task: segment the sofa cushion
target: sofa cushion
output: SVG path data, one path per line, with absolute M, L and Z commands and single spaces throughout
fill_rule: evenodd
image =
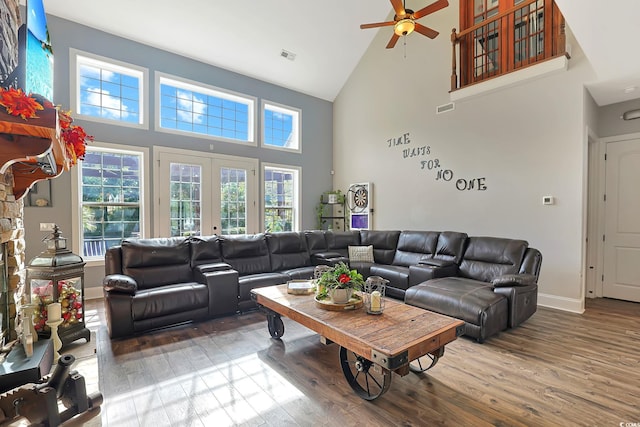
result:
M 251 300 L 250 290 L 256 288 L 276 285 L 285 283 L 290 279 L 286 274 L 277 272 L 266 272 L 266 273 L 247 275 L 239 278 L 239 301 L 247 301 Z
M 361 230 L 360 235 L 361 245 L 372 245 L 374 248 L 374 258 L 376 263 L 381 264 L 392 264 L 395 254 L 400 234 L 400 231 Z
M 192 270 L 190 264 L 190 243 L 185 237 L 173 237 L 171 238 L 136 239 L 126 239 L 121 243 L 122 261 L 122 273 L 131 277 L 137 282 L 139 290 L 170 284 L 182 283 L 192 281 Z
M 360 233 L 357 231 L 339 231 L 329 230 L 325 232 L 325 236 L 327 244 L 327 251 L 331 252 L 338 253 L 343 257 L 348 257 L 348 246 L 356 246 L 360 245 Z
M 438 240 L 439 232 L 425 231 L 402 231 L 399 237 L 397 247 L 392 264 L 406 267 L 418 264 L 420 260 L 433 257 L 436 251 L 436 247 Z
M 370 267 L 369 275 L 380 276 L 388 280 L 387 289 L 391 287 L 403 290 L 407 289 L 409 285 L 409 268 L 404 266 L 375 264 Z
M 348 246 L 348 256 L 350 262 L 367 262 L 374 263 L 373 245 L 367 246 Z
M 327 242 L 325 236 L 325 232 L 318 230 L 309 230 L 304 232 L 304 234 L 308 250 L 311 255 L 320 252 L 327 252 Z
M 459 269 L 461 277 L 469 278 L 485 282 L 491 282 L 496 277 L 507 274 L 514 274 L 518 273 L 525 252 L 528 246 L 527 241 L 490 237 L 470 237 Z
M 188 312 L 200 308 L 208 308 L 208 289 L 205 284 L 201 284 L 194 282 L 163 286 L 159 288 L 138 291 L 132 301 L 132 316 L 134 321 L 138 321 L 146 319 L 170 315 L 183 312 Z
M 464 253 L 465 246 L 467 242 L 468 235 L 464 233 L 448 231 L 444 231 L 439 234 L 434 258 L 448 261 L 452 261 L 458 264 L 460 263 Z
M 267 272 L 271 272 L 271 266 L 269 253 L 265 235 L 262 233 L 251 235 L 238 235 L 220 236 L 221 249 L 224 262 L 228 263 L 233 269 L 237 270 L 240 276 Z
M 287 270 L 300 267 L 309 266 L 311 262 L 304 235 L 298 232 L 283 232 L 279 233 L 270 233 L 266 234 L 266 238 L 270 254 L 271 264 L 272 271 L 278 271 Z
M 212 264 L 221 262 L 222 258 L 219 237 L 215 235 L 211 236 L 192 236 L 189 238 L 191 245 L 191 263 L 192 267 L 204 264 Z

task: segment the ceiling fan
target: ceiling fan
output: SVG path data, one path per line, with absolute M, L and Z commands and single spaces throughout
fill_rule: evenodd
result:
M 410 9 L 406 9 L 402 0 L 390 0 L 395 12 L 394 20 L 385 22 L 366 24 L 359 25 L 361 29 L 365 29 L 386 26 L 394 26 L 394 33 L 386 47 L 388 49 L 393 48 L 398 40 L 400 36 L 405 36 L 415 31 L 432 39 L 437 36 L 439 32 L 420 24 L 414 21 L 448 6 L 448 0 L 439 0 L 415 12 Z

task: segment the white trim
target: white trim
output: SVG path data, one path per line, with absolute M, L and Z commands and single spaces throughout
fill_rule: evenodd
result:
M 527 81 L 547 76 L 554 73 L 568 70 L 568 61 L 567 56 L 562 56 L 497 77 L 450 92 L 450 101 L 462 101 L 493 92 L 497 90 L 505 89 Z
M 261 142 L 261 146 L 268 149 L 278 150 L 288 152 L 302 153 L 301 131 L 302 119 L 302 110 L 300 109 L 266 100 L 262 98 L 261 103 L 261 132 L 260 136 Z M 294 122 L 292 130 L 293 136 L 297 144 L 297 148 L 291 148 L 269 145 L 265 144 L 265 110 L 267 105 L 271 111 L 280 112 L 291 116 L 294 118 Z
M 295 176 L 294 185 L 293 220 L 294 222 L 292 231 L 300 231 L 302 211 L 301 203 L 302 199 L 301 195 L 302 183 L 302 168 L 297 166 L 269 163 L 263 162 L 261 166 L 260 193 L 261 200 L 260 207 L 260 228 L 264 233 L 265 207 L 264 199 L 265 193 L 265 169 L 267 168 L 285 170 L 294 172 Z
M 538 306 L 557 309 L 581 314 L 585 312 L 585 303 L 584 298 L 580 298 L 576 299 L 541 293 L 538 293 Z
M 149 108 L 148 104 L 149 92 L 149 69 L 109 58 L 78 50 L 70 47 L 69 52 L 70 70 L 69 74 L 70 82 L 70 96 L 71 110 L 75 112 L 75 118 L 89 121 L 139 129 L 149 129 Z M 140 110 L 139 119 L 139 123 L 133 123 L 81 114 L 79 113 L 80 95 L 78 88 L 79 83 L 78 79 L 79 67 L 79 63 L 93 64 L 101 68 L 136 77 L 140 79 L 139 98 L 139 106 Z M 78 61 L 79 56 L 82 60 Z
M 256 117 L 257 99 L 256 97 L 195 81 L 177 76 L 155 71 L 154 73 L 155 103 L 155 122 L 154 129 L 159 132 L 218 141 L 253 146 L 257 146 L 256 137 Z M 188 90 L 214 96 L 240 103 L 246 103 L 248 107 L 248 141 L 223 137 L 219 137 L 197 132 L 163 128 L 161 125 L 161 109 L 160 104 L 161 98 L 160 85 L 161 83 Z
M 88 149 L 96 148 L 103 151 L 141 155 L 142 159 L 142 174 L 140 210 L 141 212 L 140 237 L 147 237 L 149 232 L 149 226 L 151 222 L 149 204 L 150 200 L 149 191 L 147 191 L 150 176 L 149 159 L 149 149 L 145 147 L 134 147 L 117 144 L 94 141 Z M 71 186 L 72 204 L 74 208 L 72 210 L 72 226 L 73 232 L 72 247 L 74 253 L 82 253 L 80 242 L 83 231 L 82 222 L 80 217 L 81 213 L 81 203 L 79 199 L 81 183 L 80 180 L 81 176 L 80 172 L 82 165 L 70 169 L 71 177 Z M 90 258 L 83 257 L 88 267 L 99 266 L 104 265 L 104 259 L 94 257 Z
M 84 296 L 85 300 L 89 300 L 104 299 L 103 288 L 102 286 L 98 286 L 96 287 L 85 287 L 84 292 Z

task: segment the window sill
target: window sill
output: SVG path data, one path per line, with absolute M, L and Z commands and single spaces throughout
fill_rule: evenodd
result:
M 483 95 L 507 88 L 562 71 L 566 71 L 568 67 L 568 58 L 564 55 L 507 74 L 451 92 L 450 93 L 451 102 L 467 100 Z

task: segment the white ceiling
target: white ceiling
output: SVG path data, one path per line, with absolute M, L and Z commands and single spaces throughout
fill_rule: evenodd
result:
M 384 21 L 391 16 L 391 3 L 387 0 L 110 0 L 45 0 L 45 10 L 51 14 L 120 36 L 327 100 L 333 101 L 375 36 L 377 29 L 361 30 L 359 24 Z M 578 42 L 597 73 L 597 79 L 586 85 L 598 104 L 605 105 L 640 97 L 640 55 L 634 45 L 638 37 L 636 21 L 640 15 L 640 0 L 617 0 L 613 3 L 600 0 L 556 0 Z M 406 6 L 416 10 L 434 1 L 426 0 L 410 0 Z M 295 53 L 295 60 L 291 61 L 280 56 L 282 49 Z M 451 25 L 447 23 L 445 28 L 436 28 L 447 36 Z M 624 88 L 638 87 L 634 92 L 625 93 Z

